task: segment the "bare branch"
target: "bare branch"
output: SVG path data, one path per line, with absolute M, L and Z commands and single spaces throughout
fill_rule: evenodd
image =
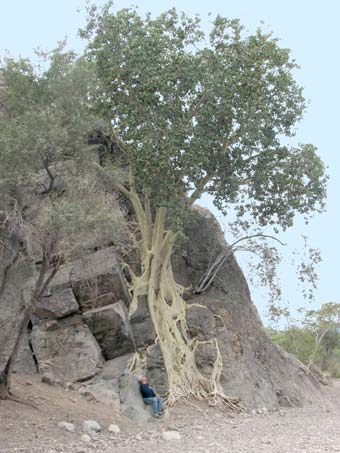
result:
M 264 238 L 271 239 L 277 242 L 283 246 L 287 244 L 285 244 L 277 238 L 273 236 L 260 233 L 256 234 L 243 237 L 235 241 L 235 242 L 228 246 L 226 250 L 217 256 L 214 262 L 210 264 L 207 270 L 194 290 L 194 294 L 199 294 L 205 292 L 210 286 L 216 277 L 216 276 L 224 264 L 230 256 L 234 254 L 235 251 L 241 248 L 237 245 L 243 242 L 251 239 L 258 238 Z

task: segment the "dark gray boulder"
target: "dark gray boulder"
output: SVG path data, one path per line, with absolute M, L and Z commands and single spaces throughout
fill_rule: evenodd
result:
M 144 349 L 148 346 L 154 344 L 156 336 L 154 327 L 151 319 L 148 312 L 146 297 L 141 295 L 138 299 L 138 306 L 136 312 L 130 317 L 130 321 L 134 339 L 137 348 Z
M 52 286 L 48 290 L 46 295 L 37 303 L 37 310 L 35 314 L 39 319 L 62 318 L 78 312 L 79 310 L 79 305 L 77 301 L 71 288 L 63 288 Z
M 70 276 L 73 291 L 83 311 L 107 305 L 122 300 L 127 306 L 129 302 L 129 297 L 125 282 L 117 256 L 114 247 L 110 247 L 105 249 L 100 250 L 73 264 Z
M 93 334 L 101 348 L 103 355 L 106 360 L 109 360 L 134 351 L 135 350 L 135 346 L 130 323 L 128 317 L 128 311 L 123 301 L 120 301 L 113 304 L 87 311 L 83 314 L 83 318 Z

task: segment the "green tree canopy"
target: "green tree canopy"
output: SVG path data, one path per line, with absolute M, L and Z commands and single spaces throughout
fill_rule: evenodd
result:
M 147 15 L 143 18 L 134 8 L 111 12 L 110 4 L 98 15 L 93 8 L 88 27 L 82 33 L 89 41 L 87 56 L 95 65 L 103 89 L 97 95 L 97 108 L 112 122 L 115 133 L 124 145 L 133 171 L 140 184 L 158 198 L 160 204 L 173 205 L 190 193 L 194 202 L 204 191 L 211 194 L 217 207 L 226 211 L 232 204 L 239 216 L 250 215 L 261 225 L 276 224 L 286 228 L 292 224 L 294 215 L 322 209 L 324 205 L 325 181 L 324 166 L 313 145 L 286 146 L 286 138 L 292 136 L 305 108 L 305 102 L 301 88 L 294 79 L 294 72 L 297 67 L 288 50 L 280 47 L 277 39 L 259 29 L 253 34 L 248 34 L 238 20 L 231 20 L 218 16 L 214 20 L 209 34 L 204 34 L 198 17 L 191 18 L 172 9 L 156 18 Z

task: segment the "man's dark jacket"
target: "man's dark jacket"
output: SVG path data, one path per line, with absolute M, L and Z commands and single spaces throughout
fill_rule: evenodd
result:
M 156 396 L 153 390 L 150 386 L 149 384 L 140 384 L 140 391 L 141 393 L 143 398 L 152 398 Z

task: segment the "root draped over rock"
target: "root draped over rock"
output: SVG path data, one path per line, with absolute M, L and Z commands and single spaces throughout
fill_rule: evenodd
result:
M 173 405 L 177 400 L 193 396 L 199 399 L 208 400 L 210 404 L 215 405 L 220 403 L 232 409 L 238 408 L 239 399 L 225 395 L 220 380 L 223 365 L 218 343 L 215 338 L 208 341 L 201 341 L 196 338 L 191 338 L 189 334 L 186 319 L 186 311 L 191 308 L 182 297 L 185 288 L 176 282 L 173 273 L 171 258 L 174 244 L 178 235 L 165 227 L 167 211 L 165 207 L 158 207 L 152 219 L 150 200 L 146 194 L 143 199 L 144 206 L 134 187 L 133 181 L 130 179 L 130 191 L 118 183 L 117 187 L 121 193 L 129 199 L 133 207 L 139 227 L 140 235 L 138 246 L 140 257 L 141 271 L 140 275 L 136 275 L 128 264 L 124 264 L 128 268 L 131 279 L 129 286 L 131 301 L 129 312 L 130 316 L 137 310 L 139 296 L 147 296 L 148 310 L 156 332 L 156 340 L 159 344 L 163 355 L 169 386 L 167 401 L 168 406 Z M 203 376 L 197 367 L 195 354 L 198 347 L 203 344 L 210 344 L 216 351 L 216 358 L 209 377 Z

